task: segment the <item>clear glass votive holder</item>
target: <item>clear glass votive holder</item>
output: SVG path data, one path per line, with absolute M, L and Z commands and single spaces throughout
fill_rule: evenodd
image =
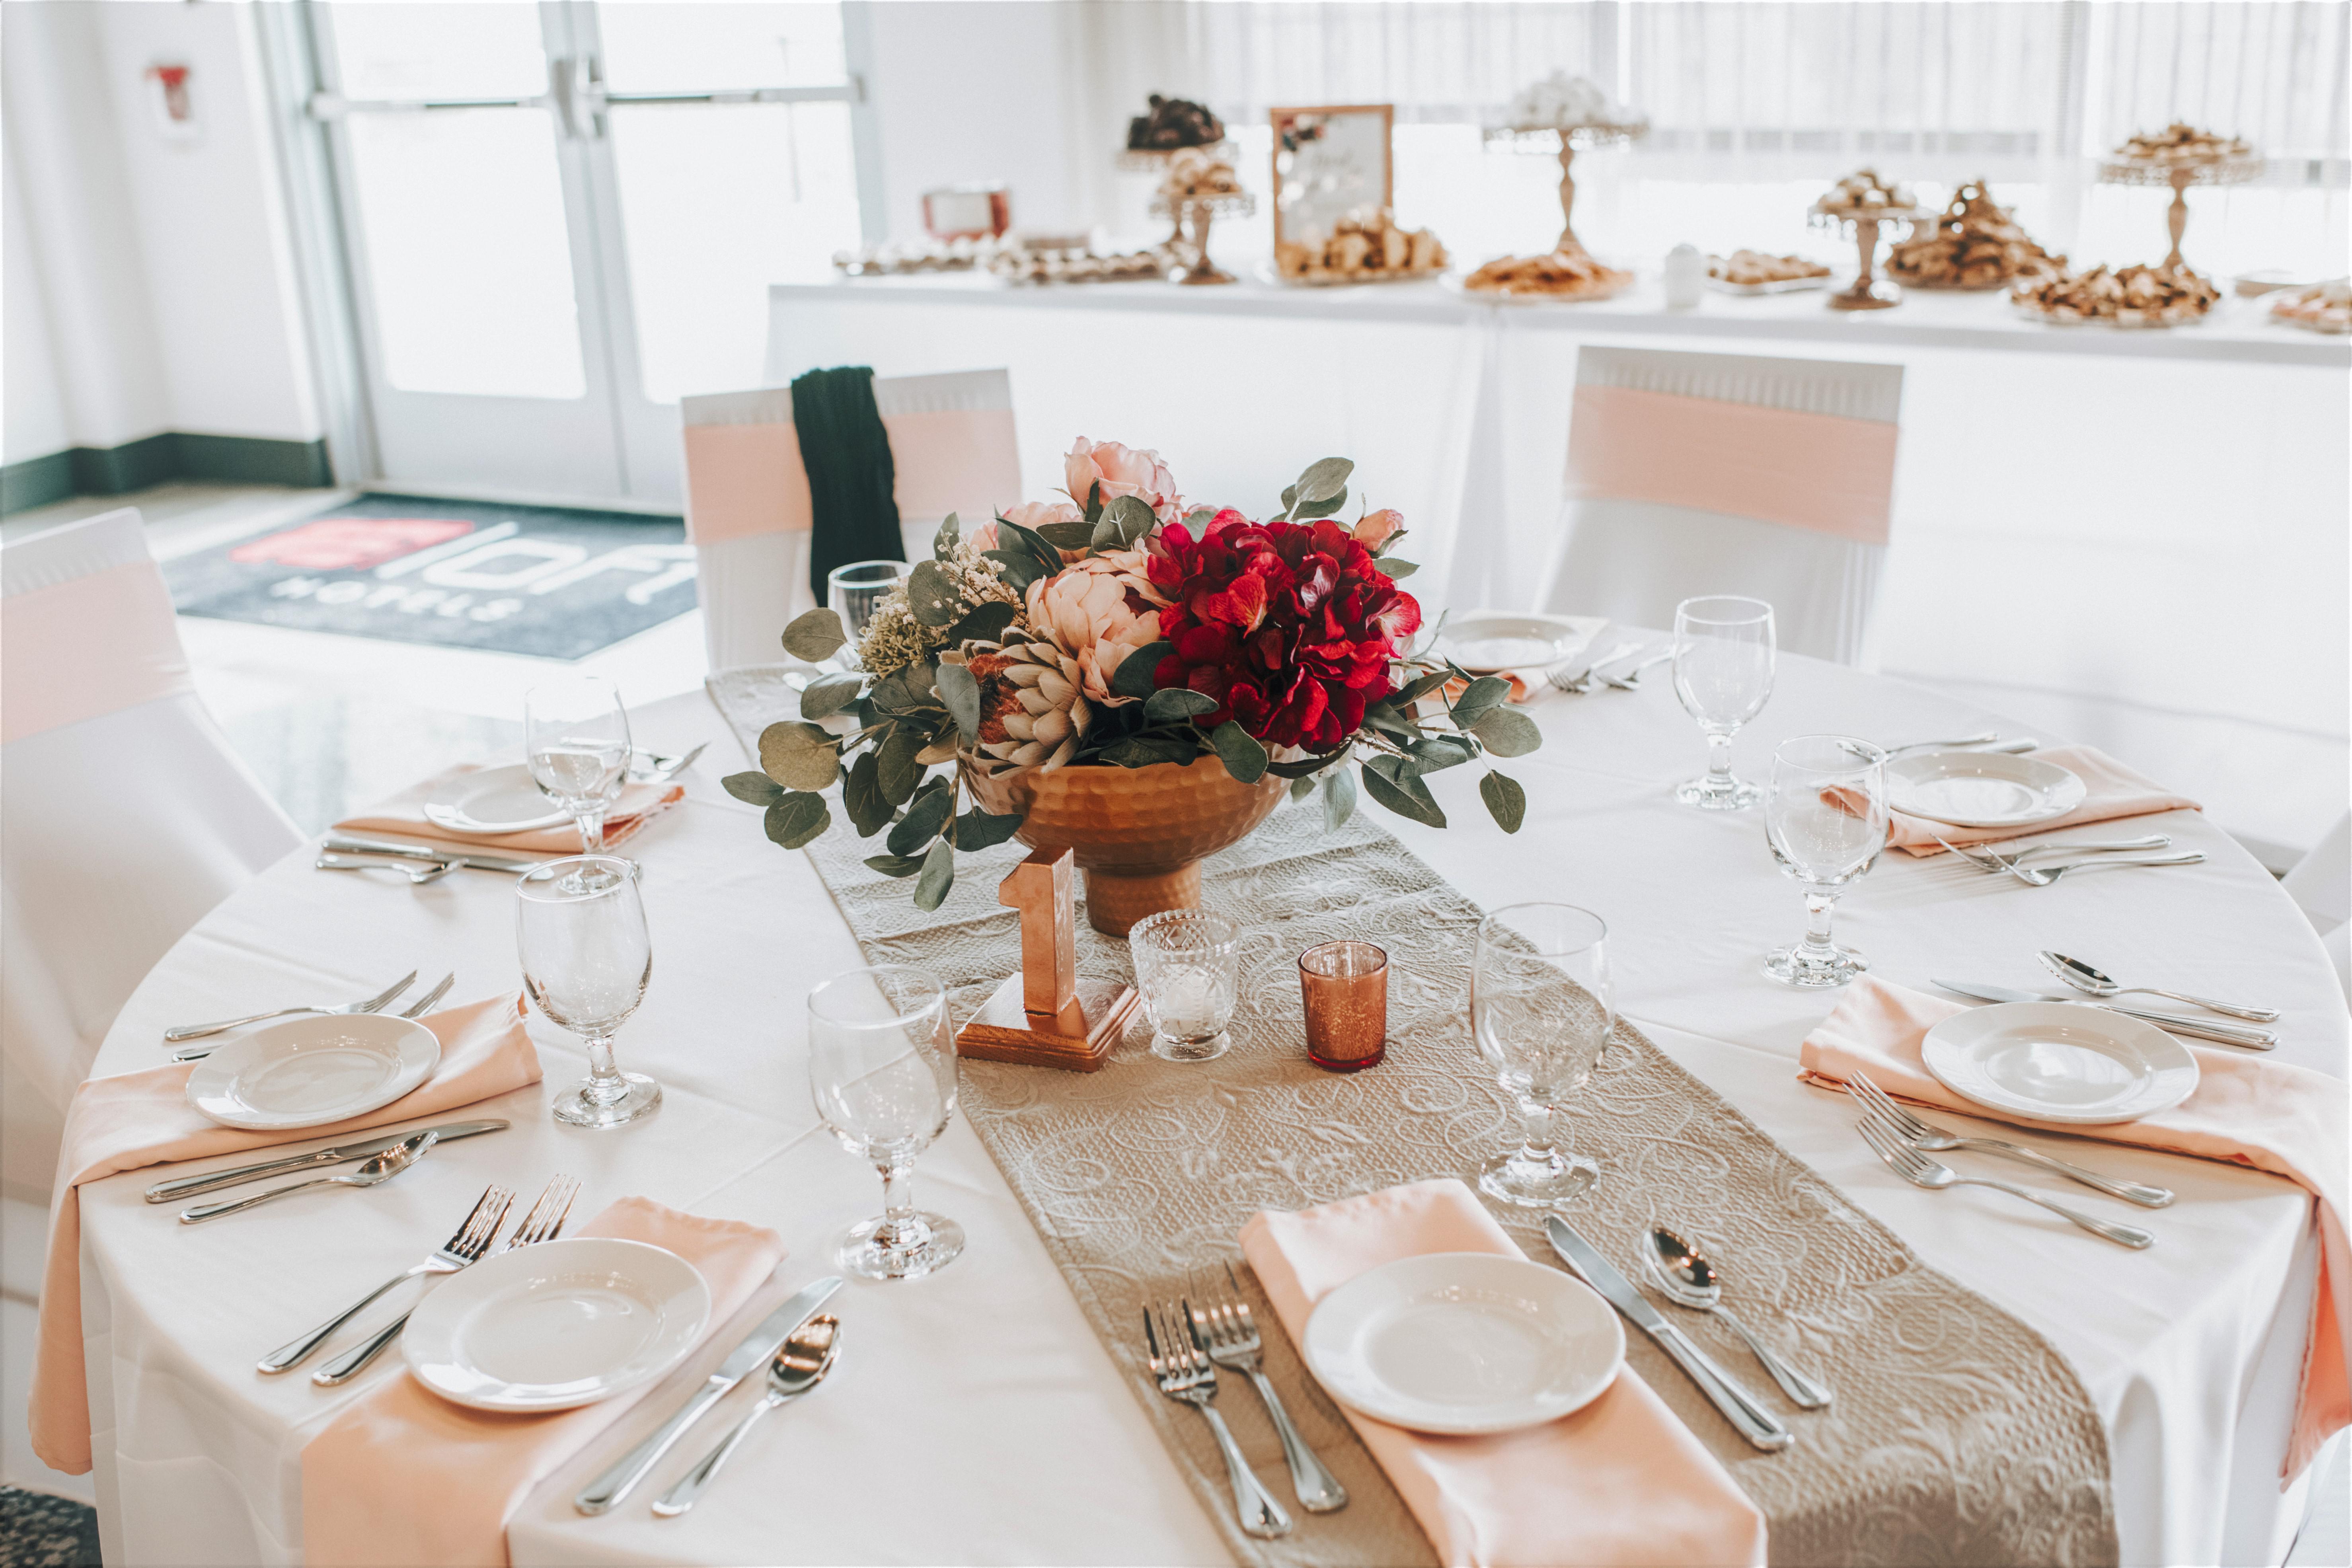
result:
M 1299 958 L 1308 1060 L 1328 1071 L 1350 1072 L 1375 1066 L 1384 1058 L 1386 1047 L 1388 956 L 1383 949 L 1367 941 L 1344 940 L 1323 943 L 1307 950 Z
M 1178 909 L 1160 911 L 1135 924 L 1128 937 L 1141 1001 L 1153 1030 L 1152 1053 L 1169 1061 L 1197 1062 L 1221 1057 L 1231 1046 L 1227 1027 L 1236 1005 L 1239 948 L 1239 929 L 1227 918 L 1201 909 Z

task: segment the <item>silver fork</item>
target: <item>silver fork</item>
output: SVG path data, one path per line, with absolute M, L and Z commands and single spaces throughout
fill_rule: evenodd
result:
M 422 998 L 401 1011 L 397 1016 L 402 1019 L 413 1021 L 418 1019 L 442 998 L 454 984 L 454 973 L 447 975 Z M 216 1046 L 182 1047 L 171 1054 L 174 1062 L 194 1061 L 205 1058 L 220 1047 Z
M 1932 835 L 1940 846 L 1968 862 L 1990 873 L 2011 871 L 2026 858 L 2038 854 L 2060 852 L 2101 853 L 2168 848 L 2171 843 L 2170 836 L 2156 833 L 2131 839 L 2113 840 L 2059 840 L 2031 844 L 2005 858 L 1993 844 L 1959 845 Z M 2005 840 L 2003 847 L 2018 841 Z
M 1895 1173 L 1914 1184 L 1933 1191 L 1958 1185 L 1980 1185 L 2003 1192 L 2039 1205 L 2102 1237 L 2136 1250 L 2153 1246 L 2156 1237 L 2145 1229 L 2102 1221 L 2061 1205 L 2025 1188 L 1997 1181 L 1962 1176 L 1904 1142 L 1880 1121 L 1865 1119 L 1856 1126 L 1864 1142 Z
M 1604 684 L 1613 689 L 1627 690 L 1638 689 L 1643 673 L 1654 666 L 1667 661 L 1673 657 L 1672 648 L 1666 648 L 1654 652 L 1619 675 L 1603 675 L 1599 677 Z
M 2206 858 L 2201 852 L 2189 851 L 2169 856 L 2110 856 L 2047 868 L 2005 865 L 2010 873 L 2032 887 L 2048 887 L 2067 874 L 2085 869 L 2137 867 L 2162 867 L 2201 863 Z
M 415 885 L 425 885 L 437 880 L 452 873 L 459 864 L 454 859 L 435 861 L 420 865 L 408 865 L 394 861 L 322 852 L 314 859 L 314 868 L 341 871 L 391 870 L 403 875 Z
M 1265 1540 L 1288 1534 L 1294 1521 L 1257 1479 L 1227 1426 L 1213 1406 L 1217 1386 L 1215 1369 L 1186 1333 L 1175 1328 L 1183 1319 L 1172 1304 L 1161 1308 L 1157 1315 L 1148 1305 L 1143 1313 L 1150 1373 L 1164 1396 L 1196 1408 L 1209 1424 L 1228 1468 L 1239 1521 L 1246 1534 Z
M 634 752 L 627 776 L 629 783 L 667 783 L 672 781 L 698 759 L 709 742 L 706 742 L 694 746 L 681 755 L 669 757 L 645 751 Z M 642 770 L 636 764 L 641 759 L 645 765 Z
M 487 1251 L 515 1194 L 509 1189 L 492 1184 L 447 1241 L 419 1264 L 390 1279 L 314 1331 L 265 1356 L 257 1365 L 264 1374 L 287 1372 L 308 1357 L 330 1335 L 379 1297 L 406 1280 L 425 1274 L 453 1272 L 474 1262 Z
M 1638 652 L 1640 644 L 1622 641 L 1605 658 L 1590 661 L 1570 676 L 1569 667 L 1566 663 L 1547 673 L 1547 680 L 1554 689 L 1571 694 L 1585 694 L 1591 690 L 1597 670 L 1607 665 L 1617 662 Z
M 1230 1264 L 1224 1267 L 1231 1289 L 1224 1297 L 1208 1296 L 1206 1310 L 1185 1303 L 1194 1345 L 1205 1352 L 1215 1365 L 1247 1373 L 1261 1398 L 1283 1447 L 1299 1502 L 1308 1512 L 1332 1512 L 1345 1507 L 1349 1499 L 1344 1488 L 1321 1462 L 1295 1426 L 1278 1394 L 1262 1369 L 1263 1342 Z
M 1903 1142 L 1919 1150 L 1936 1152 L 1975 1151 L 1999 1154 L 2044 1168 L 2112 1196 L 2154 1209 L 2172 1204 L 2176 1194 L 2165 1188 L 2109 1178 L 2032 1148 L 1995 1139 L 1958 1135 L 1923 1121 L 1864 1075 L 1856 1072 L 1847 1079 L 1847 1089 L 1869 1118 L 1885 1125 Z
M 557 1237 L 581 1185 L 575 1178 L 561 1174 L 553 1177 L 509 1239 L 496 1249 L 498 1254 Z M 401 1332 L 414 1308 L 402 1313 L 379 1331 L 315 1372 L 311 1380 L 318 1386 L 334 1386 L 349 1380 L 371 1363 Z
M 375 1012 L 389 1004 L 416 980 L 417 971 L 413 971 L 373 998 L 343 1005 L 288 1007 L 216 1022 L 175 1026 L 165 1030 L 162 1038 L 168 1044 L 205 1037 L 275 1018 L 298 1015 L 346 1016 Z

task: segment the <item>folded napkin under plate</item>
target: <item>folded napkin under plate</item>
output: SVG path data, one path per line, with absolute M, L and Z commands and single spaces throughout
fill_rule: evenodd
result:
M 527 856 L 559 857 L 582 852 L 578 829 L 568 823 L 558 826 L 508 833 L 457 834 L 427 821 L 425 805 L 446 800 L 464 779 L 483 768 L 468 763 L 433 776 L 367 811 L 334 825 L 336 834 L 395 839 L 425 847 L 457 851 L 483 850 Z M 605 817 L 604 848 L 611 851 L 640 831 L 646 824 L 683 798 L 684 787 L 673 784 L 630 784 L 625 789 Z
M 508 995 L 427 1016 L 420 1021 L 441 1041 L 442 1058 L 431 1077 L 401 1099 L 341 1122 L 276 1131 L 242 1131 L 214 1124 L 187 1102 L 186 1084 L 197 1063 L 172 1064 L 83 1082 L 68 1112 L 49 1226 L 29 1414 L 34 1451 L 51 1468 L 68 1474 L 86 1473 L 92 1464 L 80 1306 L 79 1184 L 156 1163 L 201 1159 L 298 1142 L 338 1137 L 429 1116 L 488 1099 L 540 1080 L 541 1065 L 523 1028 L 520 996 Z
M 2041 748 L 2033 756 L 2080 776 L 2087 791 L 2084 803 L 2063 816 L 2022 826 L 1971 829 L 1891 811 L 1888 845 L 1920 858 L 1946 853 L 1937 837 L 1956 845 L 2008 841 L 2028 833 L 2036 835 L 2097 822 L 2179 809 L 2202 809 L 2198 802 L 2167 790 L 2089 745 Z
M 2299 1474 L 2328 1436 L 2352 1422 L 2352 1251 L 2346 1226 L 2352 1140 L 2347 1138 L 2346 1086 L 2320 1072 L 2233 1051 L 2189 1046 L 2200 1072 L 2197 1089 L 2179 1105 L 2126 1123 L 2061 1126 L 2002 1115 L 1952 1093 L 1926 1069 L 1920 1050 L 1925 1036 L 1937 1023 L 1969 1010 L 1966 1006 L 1864 976 L 1853 983 L 1834 1011 L 1801 1042 L 1801 1078 L 1823 1087 L 1839 1089 L 1858 1071 L 1898 1100 L 1968 1116 L 2249 1166 L 2295 1182 L 2316 1197 L 2322 1247 L 2318 1284 L 2306 1341 L 2295 1421 L 2282 1476 L 2283 1483 Z
M 536 1484 L 668 1383 L 664 1378 L 625 1396 L 542 1415 L 474 1411 L 441 1399 L 404 1374 L 383 1379 L 329 1422 L 300 1453 L 304 1561 L 320 1568 L 365 1568 L 388 1563 L 436 1564 L 441 1568 L 505 1568 L 507 1520 Z M 614 1202 L 572 1234 L 646 1242 L 679 1256 L 704 1277 L 713 1300 L 704 1346 L 721 1332 L 784 1256 L 783 1243 L 772 1229 L 684 1214 L 640 1197 Z
M 1765 1520 L 1727 1473 L 1630 1366 L 1623 1366 L 1608 1390 L 1581 1409 L 1551 1423 L 1491 1436 L 1456 1436 L 1412 1432 L 1347 1410 L 1345 1415 L 1446 1563 L 1496 1568 L 1546 1564 L 1762 1564 L 1766 1554 Z M 1464 1183 L 1446 1178 L 1413 1183 L 1292 1213 L 1258 1213 L 1241 1230 L 1242 1247 L 1294 1344 L 1302 1341 L 1308 1315 L 1323 1296 L 1367 1270 L 1403 1257 L 1443 1252 L 1482 1252 L 1525 1258 Z

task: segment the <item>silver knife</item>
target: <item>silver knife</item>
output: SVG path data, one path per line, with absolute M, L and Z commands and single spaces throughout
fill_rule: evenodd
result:
M 145 1190 L 145 1201 L 156 1204 L 302 1169 L 364 1160 L 425 1131 L 436 1131 L 441 1143 L 507 1129 L 511 1123 L 504 1120 L 494 1119 L 450 1123 L 429 1129 L 413 1129 L 362 1142 L 160 1183 Z
M 601 1514 L 617 1505 L 669 1448 L 710 1406 L 748 1375 L 768 1364 L 783 1344 L 845 1282 L 839 1276 L 825 1276 L 792 1296 L 746 1337 L 676 1414 L 635 1447 L 583 1489 L 573 1500 L 576 1510 L 588 1515 Z
M 1545 1221 L 1549 1241 L 1574 1274 L 1609 1300 L 1617 1310 L 1643 1331 L 1685 1371 L 1742 1436 L 1759 1450 L 1779 1451 L 1792 1445 L 1796 1437 L 1692 1341 L 1662 1315 L 1602 1255 L 1556 1214 Z
M 451 848 L 436 848 L 394 841 L 367 839 L 341 836 L 329 836 L 321 847 L 330 852 L 383 856 L 434 861 L 454 861 L 459 865 L 478 869 L 517 872 L 527 871 L 556 856 L 528 858 Z
M 2280 1038 L 2275 1032 L 2254 1027 L 2187 1017 L 2166 1012 L 2118 1006 L 2083 995 L 2029 992 L 2003 986 L 1960 983 L 1935 977 L 1931 983 L 1944 989 L 1990 1003 L 2061 1003 L 2094 1006 L 2153 1024 L 2169 1033 L 2261 1050 L 2273 1049 Z

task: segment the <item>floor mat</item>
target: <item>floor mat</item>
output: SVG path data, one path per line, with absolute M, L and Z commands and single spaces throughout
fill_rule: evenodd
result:
M 78 1501 L 9 1487 L 0 1489 L 0 1568 L 101 1568 L 95 1511 Z
M 296 524 L 168 562 L 164 573 L 181 614 L 370 637 L 573 660 L 585 657 L 694 608 L 694 553 L 678 518 L 599 510 L 517 506 L 370 493 Z

